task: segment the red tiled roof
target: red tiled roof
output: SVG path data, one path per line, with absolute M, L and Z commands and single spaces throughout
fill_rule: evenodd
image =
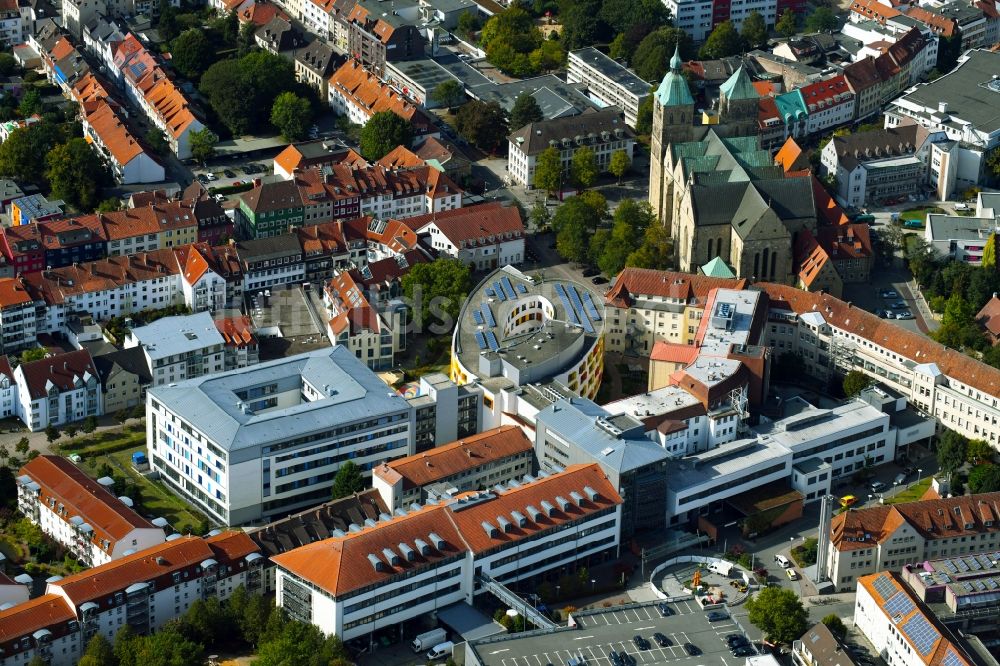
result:
M 131 133 L 109 104 L 105 103 L 99 103 L 97 108 L 86 115 L 86 121 L 115 161 L 122 166 L 126 165 L 137 157 L 145 153 L 144 149 Z
M 815 311 L 821 314 L 831 325 L 871 341 L 887 350 L 909 359 L 918 364 L 934 363 L 947 376 L 990 395 L 1000 395 L 1000 370 L 992 367 L 957 351 L 948 348 L 917 332 L 913 332 L 881 319 L 876 315 L 852 306 L 841 300 L 830 295 L 806 292 L 790 286 L 771 283 L 757 283 L 769 296 L 775 308 L 774 301 L 783 301 L 793 311 L 799 313 Z
M 54 594 L 47 594 L 0 611 L 0 645 L 5 645 L 16 639 L 29 635 L 41 629 L 47 629 L 52 630 L 53 625 L 77 620 L 77 615 L 60 595 Z
M 808 156 L 792 137 L 788 137 L 782 146 L 776 154 L 774 160 L 776 165 L 782 166 L 785 173 L 809 168 L 810 165 Z
M 234 317 L 218 319 L 214 321 L 227 346 L 241 347 L 254 346 L 258 344 L 253 332 L 250 320 L 247 316 Z
M 466 207 L 408 218 L 404 221 L 409 227 L 419 232 L 432 224 L 437 227 L 448 240 L 458 248 L 466 246 L 486 246 L 494 244 L 498 240 L 516 239 L 524 235 L 525 228 L 519 210 L 516 206 L 508 206 L 497 201 L 470 207 Z
M 620 503 L 621 498 L 596 464 L 570 466 L 563 472 L 499 493 L 492 498 L 473 505 L 456 509 L 453 503 L 431 505 L 345 535 L 317 542 L 271 557 L 277 565 L 314 584 L 336 597 L 367 586 L 377 584 L 399 574 L 418 570 L 446 558 L 470 551 L 477 553 L 515 542 Z M 497 516 L 503 516 L 511 524 L 510 531 L 487 534 L 483 526 L 484 520 L 499 528 Z M 540 509 L 543 499 L 556 507 L 552 516 L 541 515 L 536 523 L 527 506 Z M 515 510 L 527 518 L 525 527 L 519 527 L 512 514 Z M 587 485 L 600 495 L 593 501 L 587 499 L 584 489 Z M 569 496 L 574 491 L 585 497 L 581 506 L 577 506 Z M 569 500 L 571 504 L 565 511 L 558 507 L 557 496 Z M 389 549 L 398 559 L 391 564 L 382 549 Z M 413 561 L 407 561 L 402 545 L 413 551 Z M 430 548 L 424 554 L 416 543 L 418 539 L 426 543 Z M 442 539 L 442 549 L 436 548 L 432 533 Z M 377 571 L 369 556 L 381 562 Z
M 906 15 L 926 25 L 935 33 L 945 37 L 951 37 L 954 33 L 958 23 L 953 19 L 934 12 L 922 7 L 914 6 L 907 10 Z
M 88 263 L 31 273 L 24 276 L 25 282 L 49 304 L 62 304 L 67 297 L 112 289 L 126 284 L 163 277 L 180 272 L 179 253 L 175 255 L 177 248 L 152 251 L 125 256 L 114 256 Z
M 210 547 L 217 557 L 221 556 L 230 562 L 236 561 L 260 550 L 259 546 L 252 540 L 246 532 L 239 530 L 228 530 L 205 538 Z
M 902 14 L 900 11 L 892 7 L 883 4 L 876 0 L 855 0 L 849 10 L 866 18 L 872 19 L 884 24 L 886 19 L 894 18 Z
M 1000 299 L 995 294 L 980 311 L 976 315 L 975 320 L 983 326 L 994 336 L 1000 336 Z
M 0 278 L 0 308 L 12 307 L 31 303 L 34 299 L 29 291 L 27 286 L 23 279 L 18 277 L 12 278 Z
M 607 304 L 619 307 L 627 307 L 633 302 L 633 296 L 657 296 L 682 300 L 686 303 L 704 303 L 713 288 L 726 288 L 740 290 L 744 288 L 746 283 L 745 279 L 720 278 L 676 272 L 637 268 L 625 268 L 618 275 L 613 286 L 605 296 Z
M 429 121 L 413 102 L 391 86 L 383 82 L 374 74 L 367 71 L 355 60 L 350 60 L 339 68 L 329 79 L 329 87 L 345 97 L 364 110 L 370 116 L 378 112 L 391 111 L 414 125 L 418 131 L 427 131 Z
M 426 452 L 393 460 L 372 470 L 378 476 L 380 469 L 391 469 L 404 478 L 404 488 L 419 487 L 453 476 L 467 470 L 531 451 L 534 445 L 518 426 L 501 426 L 442 446 L 438 446 Z
M 29 391 L 30 398 L 34 400 L 45 397 L 47 393 L 46 387 L 49 381 L 61 391 L 73 390 L 75 378 L 83 378 L 84 374 L 88 373 L 96 379 L 98 375 L 90 354 L 86 349 L 82 349 L 26 363 L 22 363 L 19 368 L 23 375 Z
M 816 203 L 817 214 L 823 222 L 829 225 L 842 225 L 850 223 L 850 219 L 814 174 L 812 177 L 814 200 Z
M 190 285 L 196 284 L 209 270 L 208 262 L 197 248 L 192 247 L 188 253 L 183 272 L 183 276 L 186 282 Z
M 390 168 L 403 168 L 421 166 L 425 166 L 426 162 L 406 147 L 402 145 L 399 145 L 381 158 L 375 163 Z
M 60 504 L 66 507 L 61 519 L 68 521 L 77 515 L 94 529 L 93 543 L 100 545 L 102 540 L 108 540 L 111 544 L 107 551 L 111 551 L 116 542 L 126 537 L 136 529 L 155 529 L 152 524 L 65 458 L 51 455 L 41 455 L 30 461 L 21 468 L 19 474 L 28 476 L 41 487 L 39 502 L 45 505 L 50 498 L 56 501 L 56 511 Z M 50 359 L 44 359 L 35 363 L 46 363 Z
M 853 96 L 843 75 L 838 75 L 831 78 L 809 84 L 799 89 L 800 93 L 811 114 L 834 105 L 848 102 Z
M 692 364 L 699 354 L 699 350 L 697 346 L 683 344 L 671 343 L 664 341 L 656 341 L 650 355 L 650 361 L 657 361 L 679 363 L 686 365 Z
M 833 260 L 837 261 L 845 258 L 856 259 L 860 258 L 866 259 L 872 256 L 872 246 L 869 233 L 869 228 L 867 224 L 856 224 L 851 223 L 832 227 L 821 227 L 817 232 L 817 239 Z

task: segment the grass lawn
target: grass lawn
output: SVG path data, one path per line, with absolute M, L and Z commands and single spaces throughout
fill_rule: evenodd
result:
M 900 211 L 900 220 L 918 220 L 923 223 L 926 223 L 927 214 L 932 213 L 932 214 L 945 213 L 943 209 L 936 207 L 923 207 Z
M 930 486 L 932 479 L 927 477 L 912 485 L 903 491 L 886 500 L 886 503 L 892 504 L 916 501 L 920 499 Z
M 186 532 L 188 528 L 196 528 L 202 520 L 201 515 L 189 509 L 186 503 L 162 485 L 148 479 L 134 470 L 131 465 L 132 451 L 145 448 L 144 433 L 142 440 L 135 448 L 108 453 L 86 456 L 82 465 L 86 472 L 94 476 L 103 463 L 107 463 L 113 468 L 123 473 L 139 488 L 141 499 L 141 513 L 154 516 L 161 516 L 167 519 L 173 528 L 180 533 Z

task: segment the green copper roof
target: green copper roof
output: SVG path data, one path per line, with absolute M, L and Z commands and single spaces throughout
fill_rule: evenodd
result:
M 736 100 L 759 99 L 759 95 L 745 69 L 741 66 L 720 88 L 720 92 L 729 101 Z
M 735 275 L 723 260 L 717 256 L 702 267 L 701 270 L 704 275 L 712 277 L 725 278 L 734 278 Z
M 790 92 L 775 96 L 775 104 L 781 118 L 787 125 L 795 122 L 808 116 L 808 110 L 799 90 L 795 90 Z
M 670 69 L 664 77 L 655 94 L 657 100 L 663 107 L 693 105 L 694 101 L 687 83 L 681 73 L 681 60 L 679 54 L 679 48 L 675 46 L 675 52 L 670 62 Z

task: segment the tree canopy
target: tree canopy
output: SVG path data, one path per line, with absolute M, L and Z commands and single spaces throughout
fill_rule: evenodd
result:
M 603 196 L 595 192 L 587 192 L 580 195 L 568 198 L 557 210 L 552 220 L 552 227 L 556 234 L 556 249 L 560 256 L 569 261 L 584 262 L 588 259 L 589 253 L 590 238 L 597 229 L 598 224 L 607 216 L 607 204 Z
M 785 38 L 789 38 L 795 35 L 798 30 L 798 18 L 795 12 L 790 9 L 785 9 L 775 25 L 775 30 Z
M 193 28 L 183 31 L 171 44 L 171 63 L 178 72 L 187 78 L 197 81 L 204 72 L 212 63 L 215 57 L 215 48 L 203 30 Z
M 460 308 L 471 289 L 471 273 L 468 265 L 456 259 L 440 258 L 433 262 L 414 265 L 401 281 L 404 294 L 409 300 L 414 311 L 413 320 L 416 329 L 428 333 L 430 326 L 437 327 L 443 325 L 442 331 L 450 331 L 457 319 Z
M 556 147 L 550 146 L 541 152 L 536 160 L 534 179 L 534 186 L 550 194 L 554 193 L 561 188 L 563 167 L 560 151 Z
M 519 6 L 513 5 L 506 10 L 491 17 L 483 27 L 480 36 L 480 44 L 485 52 L 488 62 L 507 74 L 518 77 L 532 76 L 544 70 L 556 68 L 565 60 L 565 53 L 560 42 L 545 41 L 531 14 Z
M 503 108 L 495 100 L 487 103 L 479 100 L 471 100 L 458 109 L 455 119 L 455 126 L 459 133 L 470 143 L 484 152 L 491 154 L 501 152 L 506 144 L 506 138 L 509 133 L 507 118 Z
M 966 448 L 966 460 L 973 464 L 990 463 L 993 461 L 996 451 L 989 443 L 981 439 L 975 439 L 969 441 Z
M 370 161 L 378 160 L 399 145 L 409 148 L 413 137 L 413 132 L 411 124 L 391 111 L 384 111 L 372 115 L 361 131 L 360 142 L 360 150 L 362 155 Z
M 852 370 L 844 377 L 843 384 L 844 393 L 849 397 L 853 397 L 857 395 L 874 382 L 863 372 L 858 370 Z
M 949 473 L 953 472 L 963 465 L 966 459 L 966 450 L 968 443 L 967 438 L 951 430 L 944 430 L 938 438 L 936 456 L 938 464 L 942 472 Z
M 743 21 L 740 33 L 743 40 L 747 48 L 752 49 L 757 49 L 763 47 L 768 42 L 768 32 L 765 20 L 761 14 L 755 10 Z
M 703 59 L 719 59 L 740 54 L 743 50 L 743 40 L 731 21 L 727 20 L 718 24 L 711 32 L 699 51 L 699 56 Z
M 770 641 L 790 644 L 801 636 L 809 626 L 808 614 L 797 594 L 793 590 L 776 587 L 764 587 L 745 602 L 750 622 L 762 630 Z
M 222 60 L 211 65 L 201 77 L 199 88 L 222 123 L 236 136 L 263 129 L 268 122 L 274 101 L 282 92 L 291 91 L 303 97 L 311 98 L 314 94 L 308 85 L 299 83 L 296 79 L 292 60 L 261 50 L 254 50 L 239 58 Z
M 189 144 L 192 155 L 194 159 L 203 164 L 214 155 L 216 146 L 219 140 L 218 136 L 208 127 L 203 128 L 189 133 Z
M 582 189 L 586 189 L 592 186 L 596 181 L 599 171 L 596 159 L 596 155 L 592 149 L 586 146 L 581 146 L 574 151 L 571 162 L 571 173 L 575 184 Z
M 281 93 L 276 97 L 272 106 L 270 118 L 271 124 L 281 132 L 282 136 L 286 141 L 291 142 L 302 140 L 307 136 L 309 126 L 313 117 L 312 108 L 309 100 L 301 97 L 290 91 L 286 91 Z
M 631 166 L 631 162 L 625 150 L 616 150 L 612 155 L 609 164 L 609 172 L 617 178 L 620 185 L 622 178 Z
M 976 494 L 1000 491 L 1000 466 L 989 463 L 976 465 L 970 472 L 968 476 L 968 487 L 971 492 Z
M 46 164 L 43 158 L 59 143 L 65 139 L 59 127 L 46 121 L 41 121 L 22 128 L 15 129 L 0 146 L 0 175 L 41 187 L 46 185 Z
M 51 187 L 52 194 L 82 212 L 92 212 L 99 202 L 101 189 L 111 183 L 111 176 L 107 167 L 99 156 L 83 138 L 73 138 L 64 143 L 56 146 L 50 150 L 46 156 L 46 177 Z
M 365 488 L 365 481 L 359 468 L 352 461 L 348 460 L 340 466 L 334 478 L 331 493 L 331 499 L 335 500 L 350 496 L 355 493 L 359 492 Z
M 825 6 L 818 6 L 807 16 L 804 26 L 807 32 L 824 32 L 836 30 L 840 24 L 838 18 L 830 8 Z
M 541 109 L 534 97 L 529 92 L 522 92 L 516 99 L 510 113 L 509 127 L 514 131 L 518 130 L 530 123 L 541 121 L 544 117 Z
M 838 640 L 844 640 L 847 635 L 847 628 L 841 618 L 835 614 L 832 613 L 822 618 L 822 622 Z
M 433 100 L 442 106 L 450 108 L 460 105 L 465 99 L 465 94 L 463 85 L 455 79 L 449 79 L 437 85 L 432 93 Z M 462 16 L 468 15 L 464 13 Z
M 684 30 L 668 26 L 659 29 L 647 35 L 637 46 L 631 61 L 632 68 L 639 77 L 647 81 L 656 82 L 660 81 L 666 73 L 676 46 L 680 48 L 680 57 L 684 60 L 690 59 L 694 53 L 693 42 Z
M 590 258 L 606 275 L 613 276 L 626 266 L 630 256 L 642 246 L 648 226 L 657 223 L 648 202 L 625 199 L 616 208 L 610 229 L 599 229 L 590 239 Z

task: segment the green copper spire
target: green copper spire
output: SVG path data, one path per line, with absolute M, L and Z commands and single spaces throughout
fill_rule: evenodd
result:
M 679 45 L 675 47 L 675 52 L 670 61 L 670 69 L 664 77 L 655 94 L 656 99 L 663 107 L 693 105 L 694 101 L 687 83 L 681 72 L 682 62 L 679 53 Z

